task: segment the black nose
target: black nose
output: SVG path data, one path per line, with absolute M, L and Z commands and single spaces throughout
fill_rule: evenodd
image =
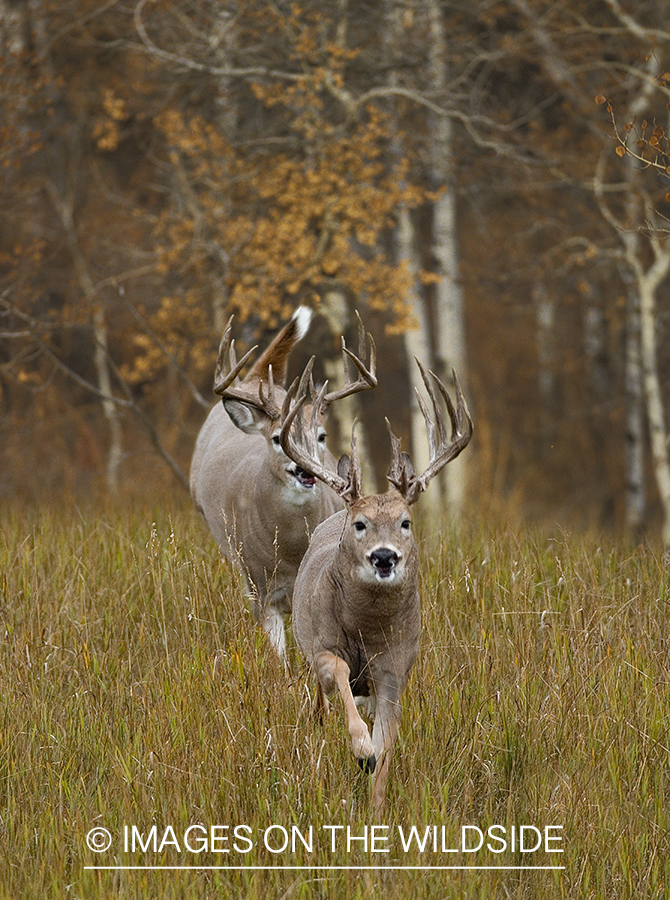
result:
M 388 548 L 380 548 L 370 553 L 370 559 L 374 567 L 381 572 L 390 572 L 397 562 L 398 560 L 398 555 L 395 551 Z

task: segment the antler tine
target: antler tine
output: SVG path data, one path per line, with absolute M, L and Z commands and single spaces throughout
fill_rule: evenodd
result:
M 366 333 L 360 315 L 356 312 L 358 322 L 359 348 L 358 356 L 346 347 L 345 337 L 341 338 L 344 376 L 344 383 L 343 387 L 328 394 L 324 398 L 324 411 L 334 401 L 362 391 L 374 389 L 377 385 L 376 368 L 376 344 L 371 334 L 367 332 L 370 360 L 368 365 L 363 361 L 366 355 L 365 337 Z M 353 382 L 350 377 L 347 360 L 351 360 L 358 371 L 359 377 Z
M 415 360 L 420 371 L 424 384 L 432 405 L 434 418 L 432 420 L 424 401 L 418 389 L 415 390 L 419 406 L 425 421 L 428 435 L 428 439 L 431 458 L 439 445 L 443 445 L 448 441 L 443 417 L 437 399 L 434 388 L 425 369 L 419 360 L 415 356 Z M 437 385 L 445 402 L 452 426 L 452 434 L 458 430 L 455 410 L 451 399 L 440 379 L 432 372 L 428 372 Z
M 215 373 L 213 391 L 221 396 L 225 393 L 228 397 L 236 396 L 234 392 L 230 391 L 230 387 L 235 383 L 240 372 L 257 349 L 257 345 L 251 348 L 238 362 L 236 358 L 235 343 L 231 338 L 233 316 L 231 316 L 224 330 L 220 344 Z M 226 356 L 228 356 L 228 367 L 226 363 Z
M 307 388 L 309 385 L 310 393 L 313 399 L 316 399 L 317 393 L 312 376 L 314 363 L 315 363 L 315 356 L 312 356 L 308 362 L 300 378 L 298 390 L 299 394 L 303 393 L 307 396 Z
M 267 393 L 264 397 L 263 388 L 264 381 L 261 379 L 258 386 L 258 395 L 261 408 L 272 411 L 274 415 L 278 415 L 280 411 L 277 406 L 275 400 L 275 388 L 272 365 L 268 365 L 268 372 Z
M 312 398 L 316 397 L 312 375 L 313 366 L 315 361 L 315 356 L 312 356 L 308 362 L 301 376 L 296 377 L 287 390 L 284 399 L 281 412 L 281 422 L 284 423 L 290 415 L 289 428 L 290 423 L 294 421 L 298 411 L 305 403 L 307 396 L 307 385 L 309 385 Z

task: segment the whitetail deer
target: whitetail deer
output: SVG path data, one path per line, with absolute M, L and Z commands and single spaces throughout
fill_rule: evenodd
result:
M 211 411 L 198 436 L 191 465 L 190 482 L 193 500 L 205 519 L 224 556 L 242 570 L 256 618 L 285 662 L 286 648 L 284 616 L 290 613 L 294 579 L 314 528 L 342 505 L 329 486 L 321 484 L 310 471 L 284 456 L 278 436 L 283 423 L 282 408 L 286 393 L 283 386 L 290 351 L 308 330 L 312 311 L 301 306 L 254 364 L 242 382 L 238 375 L 257 349 L 253 347 L 238 362 L 231 336 L 232 316 L 221 340 L 213 390 L 223 399 Z M 316 416 L 315 459 L 327 471 L 335 468 L 335 460 L 326 448 L 324 423 L 328 407 L 333 401 L 376 385 L 374 343 L 369 334 L 370 364 L 364 364 L 365 334 L 359 318 L 359 357 L 349 351 L 342 340 L 345 386 L 324 396 Z M 358 378 L 351 382 L 347 365 L 348 358 L 357 366 Z M 311 378 L 311 361 L 307 373 Z
M 392 448 L 392 462 L 387 477 L 392 487 L 385 494 L 363 496 L 354 433 L 351 442 L 351 457 L 341 456 L 336 473 L 320 463 L 318 456 L 319 423 L 325 385 L 314 399 L 311 409 L 305 407 L 307 378 L 292 386 L 287 395 L 280 441 L 285 453 L 298 465 L 307 469 L 345 500 L 345 506 L 316 528 L 295 580 L 293 599 L 293 632 L 299 648 L 317 674 L 317 709 L 328 709 L 328 696 L 340 690 L 353 750 L 361 768 L 373 775 L 372 804 L 377 812 L 383 805 L 390 758 L 401 715 L 400 700 L 418 651 L 421 618 L 418 585 L 418 549 L 413 535 L 410 509 L 435 475 L 467 446 L 472 434 L 472 421 L 455 374 L 456 409 L 441 381 L 431 372 L 429 376 L 417 360 L 432 406 L 432 418 L 420 394 L 419 401 L 426 425 L 430 452 L 429 465 L 421 475 L 415 474 L 410 457 L 400 450 L 400 442 L 387 422 Z M 434 384 L 443 396 L 451 422 L 451 435 L 448 439 Z M 371 736 L 356 706 L 368 704 L 375 717 Z

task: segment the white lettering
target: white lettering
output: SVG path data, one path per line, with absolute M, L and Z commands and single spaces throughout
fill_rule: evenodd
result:
M 482 847 L 484 840 L 484 834 L 478 826 L 466 825 L 461 828 L 461 845 L 462 852 L 478 852 Z M 466 837 L 466 833 L 469 831 L 476 831 L 479 837 L 479 842 L 476 847 L 470 847 L 466 846 L 467 842 Z
M 279 825 L 272 825 L 267 828 L 264 833 L 264 845 L 266 849 L 273 853 L 281 853 L 285 851 L 288 845 L 289 839 L 288 833 L 284 827 Z M 283 841 L 280 846 L 271 846 L 268 842 L 269 835 L 274 831 L 278 831 Z
M 253 841 L 250 839 L 253 832 L 251 827 L 247 825 L 236 825 L 234 831 L 235 843 L 232 845 L 236 852 L 243 853 L 249 852 L 253 847 Z M 237 841 L 242 841 L 249 845 L 245 847 L 238 845 Z M 248 835 L 242 834 L 243 830 L 249 833 Z

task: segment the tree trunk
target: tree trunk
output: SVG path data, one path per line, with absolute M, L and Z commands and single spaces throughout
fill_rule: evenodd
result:
M 435 288 L 435 331 L 433 344 L 435 351 L 435 372 L 445 380 L 446 386 L 453 390 L 452 369 L 456 371 L 467 397 L 467 373 L 463 295 L 459 279 L 459 253 L 457 233 L 457 208 L 454 177 L 452 124 L 448 116 L 429 113 L 429 124 L 431 139 L 431 181 L 440 192 L 433 211 L 433 255 L 440 280 Z M 448 53 L 441 4 L 436 0 L 426 0 L 430 35 L 429 48 L 430 81 L 440 95 L 446 95 Z M 444 507 L 450 516 L 461 517 L 464 508 L 468 469 L 471 455 L 468 451 L 444 468 L 439 477 L 440 493 Z
M 328 415 L 336 418 L 340 437 L 340 452 L 350 453 L 350 443 L 355 421 L 357 451 L 365 490 L 371 492 L 377 489 L 374 468 L 371 462 L 364 424 L 358 414 L 356 394 L 345 398 L 332 405 Z M 324 290 L 322 312 L 328 322 L 329 328 L 339 345 L 341 336 L 346 334 L 350 324 L 351 316 L 343 290 L 336 287 Z M 343 383 L 343 364 L 340 356 L 335 357 L 325 356 L 323 361 L 325 374 L 331 390 Z
M 106 475 L 107 487 L 111 495 L 116 494 L 118 489 L 118 475 L 122 454 L 122 428 L 117 408 L 113 398 L 113 393 L 108 355 L 107 328 L 102 307 L 98 304 L 94 311 L 93 320 L 95 347 L 94 359 L 97 376 L 97 386 L 103 396 L 102 405 L 104 415 L 109 425 L 110 440 L 107 458 Z
M 670 464 L 668 435 L 659 372 L 657 348 L 657 315 L 656 300 L 659 287 L 665 281 L 670 270 L 670 250 L 658 235 L 653 235 L 651 241 L 655 262 L 645 271 L 640 271 L 638 277 L 639 287 L 640 343 L 642 368 L 646 401 L 646 409 L 649 428 L 653 470 L 663 512 L 662 538 L 665 545 L 670 547 Z M 648 202 L 644 215 L 648 221 L 653 214 Z
M 626 315 L 625 352 L 625 378 L 626 424 L 624 460 L 625 470 L 625 522 L 627 531 L 636 536 L 642 532 L 645 515 L 644 434 L 643 423 L 643 397 L 640 352 L 639 312 L 636 294 L 631 290 L 628 299 L 628 307 Z
M 429 318 L 424 291 L 419 280 L 421 265 L 417 250 L 415 227 L 410 210 L 405 205 L 399 209 L 394 237 L 396 262 L 405 264 L 412 277 L 412 286 L 406 298 L 416 324 L 404 333 L 407 373 L 410 389 L 410 424 L 411 446 L 409 450 L 416 471 L 423 471 L 430 462 L 424 422 L 417 398 L 417 391 L 426 392 L 415 359 L 420 360 L 424 366 L 434 368 L 434 360 L 431 347 Z M 412 17 L 405 4 L 396 0 L 387 0 L 386 7 L 387 26 L 383 31 L 383 38 L 386 42 L 385 53 L 391 67 L 389 80 L 394 87 L 400 80 L 395 64 L 396 49 L 403 46 L 408 39 L 407 29 L 412 23 Z M 430 507 L 432 514 L 439 514 L 439 491 L 431 491 L 422 500 L 422 507 L 426 512 Z
M 414 276 L 412 293 L 409 300 L 416 325 L 405 332 L 404 339 L 407 361 L 407 370 L 411 388 L 410 399 L 410 419 L 412 444 L 411 457 L 416 471 L 423 471 L 428 466 L 429 456 L 425 425 L 417 397 L 417 391 L 426 393 L 415 359 L 420 360 L 424 366 L 433 367 L 427 311 L 418 278 L 419 266 L 415 246 L 415 235 L 410 212 L 404 206 L 399 212 L 396 237 L 397 245 L 396 253 L 399 261 L 405 262 Z M 421 500 L 424 510 L 430 507 L 433 512 L 439 512 L 438 492 L 429 493 Z
M 543 283 L 539 282 L 534 285 L 533 295 L 536 323 L 536 340 L 538 363 L 538 384 L 540 400 L 540 420 L 543 440 L 551 439 L 555 413 L 554 405 L 556 381 L 554 369 L 554 333 L 556 308 L 554 299 Z

